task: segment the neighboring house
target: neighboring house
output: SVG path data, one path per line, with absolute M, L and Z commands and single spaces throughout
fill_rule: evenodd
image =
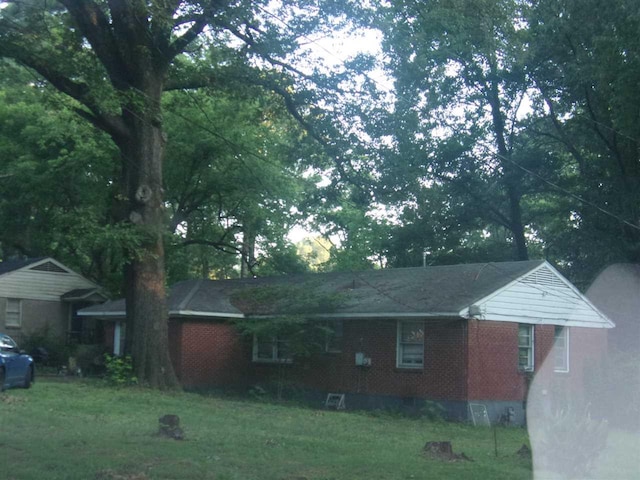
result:
M 450 418 L 468 419 L 471 404 L 484 404 L 492 421 L 509 412 L 512 421 L 522 424 L 524 403 L 532 373 L 538 373 L 545 357 L 553 355 L 550 375 L 553 381 L 567 384 L 578 393 L 582 387 L 583 371 L 606 354 L 606 331 L 614 325 L 546 261 L 526 261 L 415 268 L 389 269 L 350 273 L 333 273 L 220 281 L 194 280 L 177 283 L 169 293 L 169 344 L 177 375 L 185 387 L 197 388 L 219 386 L 248 385 L 279 378 L 305 387 L 319 398 L 328 393 L 345 393 L 348 408 L 417 407 L 426 400 L 438 401 L 445 407 Z M 299 358 L 292 357 L 286 337 L 245 338 L 234 325 L 237 320 L 274 318 L 288 314 L 303 315 L 311 322 L 323 322 L 334 331 L 322 352 Z M 123 299 L 84 309 L 79 315 L 106 320 L 113 326 L 120 342 L 125 309 Z
M 71 270 L 59 262 L 49 257 L 20 260 L 12 260 L 0 262 L 0 330 L 20 342 L 32 334 L 45 334 L 65 341 L 80 342 L 95 341 L 95 332 L 92 327 L 98 323 L 81 321 L 76 313 L 79 309 L 98 303 L 104 302 L 107 298 L 97 285 Z

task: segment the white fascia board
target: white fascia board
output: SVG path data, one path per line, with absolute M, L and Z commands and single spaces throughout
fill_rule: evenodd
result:
M 212 312 L 201 311 L 185 310 L 176 310 L 169 312 L 169 316 L 202 317 L 230 318 L 245 318 L 245 315 L 241 313 L 234 313 Z
M 245 318 L 244 314 L 214 312 L 208 312 L 185 310 L 173 310 L 168 312 L 170 317 L 206 317 L 229 318 Z M 119 317 L 123 318 L 126 317 L 125 312 L 119 311 L 112 311 L 104 312 L 94 311 L 92 312 L 78 312 L 78 316 L 95 317 Z
M 437 318 L 460 319 L 460 315 L 454 312 L 419 313 L 356 313 L 342 314 L 338 313 L 330 314 L 321 314 L 303 315 L 309 318 L 352 319 L 372 319 L 370 318 L 383 319 L 414 318 Z M 204 311 L 180 310 L 169 311 L 169 316 L 176 317 L 204 317 L 227 318 L 238 318 L 267 319 L 277 317 L 279 314 L 265 315 L 246 315 L 239 313 L 208 312 Z M 125 312 L 111 311 L 113 312 L 97 312 L 79 312 L 78 316 L 97 317 L 125 317 Z
M 70 298 L 65 299 L 65 301 L 71 302 L 85 299 L 92 296 L 93 295 L 97 295 L 101 296 L 104 300 L 105 301 L 109 299 L 105 294 L 103 294 L 101 290 L 97 288 L 92 290 L 91 289 L 87 288 L 87 290 L 91 290 L 88 292 L 81 296 Z
M 461 318 L 459 314 L 455 312 L 435 312 L 427 313 L 413 312 L 411 313 L 353 313 L 313 314 L 306 314 L 302 313 L 301 315 L 308 318 L 329 319 L 387 319 L 410 318 L 442 318 L 459 319 Z M 246 318 L 261 319 L 272 318 L 278 316 L 278 314 L 271 315 L 255 315 L 249 316 Z
M 125 312 L 114 311 L 104 312 L 97 312 L 93 311 L 95 312 L 78 312 L 77 314 L 78 316 L 89 317 L 119 317 L 123 318 L 126 316 Z
M 586 322 L 577 320 L 557 319 L 542 319 L 534 317 L 518 317 L 516 320 L 513 316 L 508 318 L 484 316 L 478 320 L 513 323 L 517 323 L 537 325 L 553 325 L 569 327 L 579 327 L 597 329 L 609 329 L 614 328 L 610 321 L 607 323 L 601 322 L 597 323 L 593 322 Z

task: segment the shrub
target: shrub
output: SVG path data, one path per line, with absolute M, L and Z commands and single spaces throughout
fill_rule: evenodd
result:
M 132 360 L 130 356 L 117 356 L 106 354 L 104 356 L 106 369 L 105 380 L 111 384 L 119 387 L 137 384 L 137 378 L 134 374 Z
M 81 345 L 76 345 L 75 352 L 75 356 L 78 368 L 79 367 L 83 375 L 96 375 L 104 373 L 105 368 L 104 361 L 104 354 L 105 348 L 102 344 Z
M 57 335 L 52 334 L 47 326 L 43 328 L 24 335 L 20 344 L 20 348 L 31 354 L 38 348 L 44 348 L 49 355 L 43 363 L 47 366 L 59 367 L 67 364 L 68 358 L 74 354 L 74 349 L 72 345 L 67 345 L 63 338 Z

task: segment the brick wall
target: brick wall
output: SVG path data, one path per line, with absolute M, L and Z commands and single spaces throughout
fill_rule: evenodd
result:
M 245 341 L 233 326 L 227 323 L 214 321 L 171 320 L 169 328 L 170 340 L 170 351 L 179 380 L 186 387 L 199 387 L 230 386 L 247 383 L 246 375 L 247 365 L 250 360 Z
M 469 399 L 478 400 L 522 400 L 525 388 L 525 378 L 523 373 L 518 370 L 518 325 L 514 323 L 469 320 L 468 324 L 469 366 L 468 391 Z
M 527 392 L 526 374 L 518 370 L 518 327 L 516 323 L 482 321 L 426 321 L 424 369 L 400 369 L 396 367 L 396 344 L 397 324 L 396 320 L 348 320 L 344 322 L 344 334 L 341 353 L 319 353 L 308 358 L 298 359 L 292 364 L 256 363 L 252 361 L 252 345 L 250 339 L 240 335 L 231 324 L 219 321 L 172 320 L 169 327 L 171 355 L 179 378 L 185 387 L 198 387 L 250 385 L 280 381 L 304 386 L 318 391 L 401 397 L 420 397 L 428 399 L 458 401 L 475 400 L 522 402 Z M 569 388 L 577 391 L 583 388 L 588 365 L 599 358 L 606 349 L 606 331 L 574 328 L 570 332 L 571 365 L 569 373 L 553 373 L 552 356 L 544 363 L 553 345 L 554 327 L 537 325 L 535 329 L 535 376 L 550 382 L 550 388 Z M 355 366 L 355 352 L 363 352 L 373 362 L 370 367 Z
M 446 322 L 436 320 L 425 322 L 425 349 L 424 368 L 419 370 L 396 368 L 396 346 L 397 324 L 396 320 L 345 320 L 342 353 L 325 353 L 301 360 L 291 365 L 280 365 L 251 363 L 249 375 L 254 382 L 273 380 L 284 377 L 286 381 L 296 382 L 316 390 L 404 397 L 420 397 L 434 399 L 464 400 L 466 394 L 465 371 L 464 323 L 460 321 Z M 363 352 L 372 362 L 370 367 L 355 366 L 355 352 Z
M 469 400 L 495 400 L 518 401 L 524 400 L 527 392 L 527 374 L 518 370 L 518 323 L 469 320 Z M 600 363 L 606 354 L 606 330 L 573 327 L 569 329 L 570 372 L 555 372 L 552 352 L 555 327 L 551 325 L 535 325 L 534 330 L 534 361 L 536 382 L 545 382 L 550 391 L 564 391 L 563 395 L 580 395 L 585 386 L 585 377 L 592 368 L 589 364 Z

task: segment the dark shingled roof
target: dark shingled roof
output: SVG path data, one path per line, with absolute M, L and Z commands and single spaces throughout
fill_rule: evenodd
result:
M 294 296 L 299 294 L 306 299 L 309 291 L 318 298 L 339 298 L 327 313 L 346 317 L 353 316 L 406 314 L 456 316 L 460 311 L 501 288 L 542 264 L 542 260 L 530 261 L 469 264 L 420 268 L 407 268 L 387 269 L 358 272 L 343 272 L 229 280 L 189 280 L 178 283 L 171 288 L 168 303 L 169 309 L 172 315 L 184 314 L 210 316 L 227 316 L 292 313 L 286 310 L 293 302 L 285 297 L 288 291 Z M 94 316 L 117 315 L 124 312 L 125 301 L 121 299 L 81 310 L 83 315 Z M 321 313 L 318 304 L 310 305 L 308 312 L 298 303 L 296 313 Z

